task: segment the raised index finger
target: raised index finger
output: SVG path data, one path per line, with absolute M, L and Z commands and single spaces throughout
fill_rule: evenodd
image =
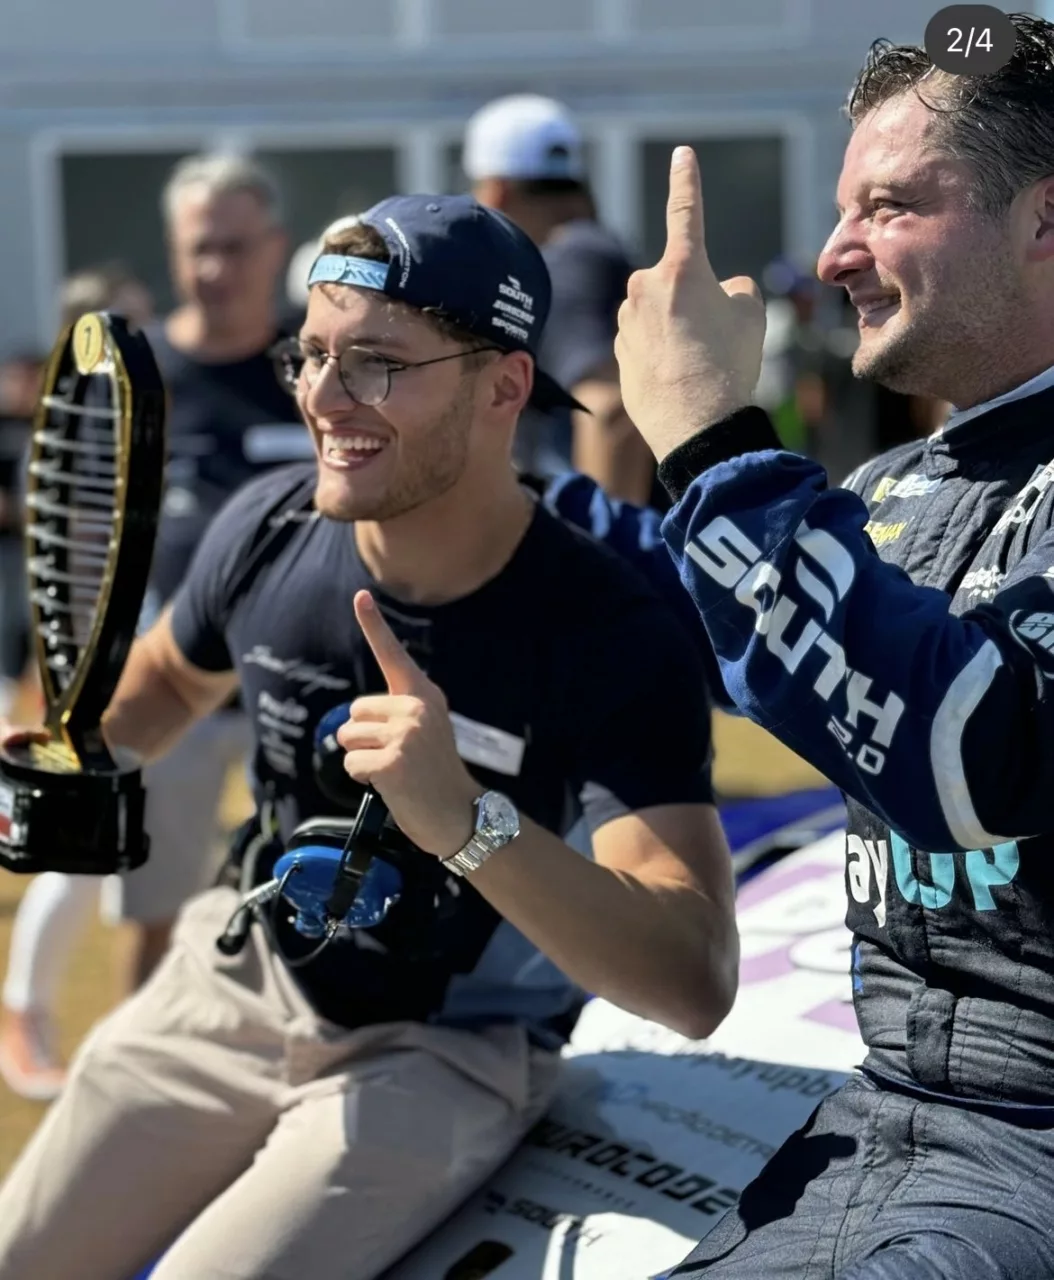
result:
M 354 606 L 357 619 L 385 679 L 390 694 L 401 695 L 414 693 L 428 680 L 394 634 L 368 591 L 362 590 L 355 595 Z
M 672 154 L 667 209 L 667 240 L 664 258 L 682 260 L 686 257 L 699 255 L 706 260 L 703 200 L 700 175 L 697 158 L 691 147 L 678 146 Z

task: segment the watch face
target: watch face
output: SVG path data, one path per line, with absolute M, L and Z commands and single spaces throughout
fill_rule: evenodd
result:
M 519 834 L 519 816 L 516 807 L 508 798 L 499 792 L 489 791 L 480 798 L 477 830 L 483 832 L 492 833 L 496 837 L 506 841 L 513 839 Z

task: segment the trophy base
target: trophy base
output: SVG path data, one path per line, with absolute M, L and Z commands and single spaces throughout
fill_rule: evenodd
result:
M 79 772 L 41 767 L 40 754 L 31 748 L 0 751 L 0 867 L 17 873 L 32 874 L 49 871 L 101 876 L 134 869 L 146 861 L 150 841 L 143 828 L 145 794 L 139 770 L 106 772 Z

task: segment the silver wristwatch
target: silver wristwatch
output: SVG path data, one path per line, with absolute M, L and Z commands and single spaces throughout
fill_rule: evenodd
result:
M 508 797 L 498 791 L 485 791 L 473 802 L 476 816 L 474 833 L 464 847 L 453 855 L 443 860 L 442 865 L 459 876 L 465 876 L 476 870 L 494 853 L 515 839 L 520 834 L 520 822 L 517 808 Z

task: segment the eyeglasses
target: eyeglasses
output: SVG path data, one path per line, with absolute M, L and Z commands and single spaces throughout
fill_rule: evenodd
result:
M 502 352 L 500 347 L 480 346 L 421 361 L 403 362 L 394 360 L 363 347 L 349 346 L 338 354 L 329 353 L 297 338 L 288 338 L 274 345 L 269 353 L 274 361 L 279 379 L 291 394 L 295 394 L 301 377 L 308 388 L 313 388 L 329 361 L 335 363 L 339 380 L 345 392 L 351 400 L 362 406 L 374 407 L 383 403 L 389 394 L 393 374 L 488 351 Z

